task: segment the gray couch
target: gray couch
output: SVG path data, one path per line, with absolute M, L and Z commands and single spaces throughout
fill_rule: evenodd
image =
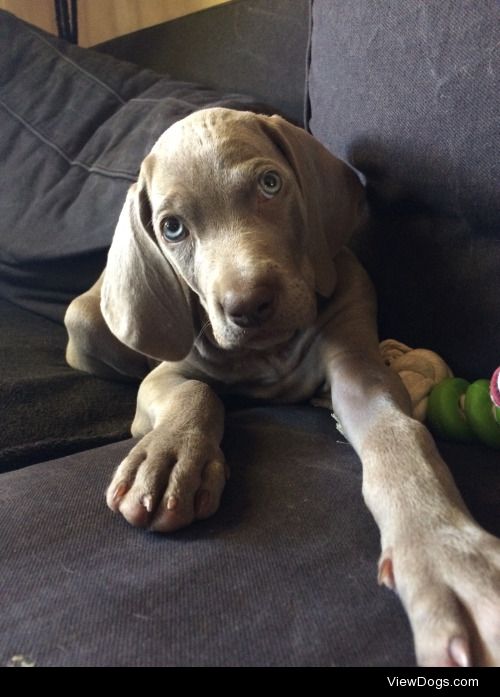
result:
M 284 407 L 234 401 L 229 404 L 224 450 L 232 471 L 220 511 L 213 518 L 167 537 L 135 530 L 106 509 L 103 493 L 110 474 L 132 445 L 128 437 L 137 387 L 76 373 L 64 364 L 65 333 L 61 321 L 68 301 L 91 284 L 102 267 L 125 192 L 153 141 L 168 125 L 193 110 L 213 105 L 280 113 L 304 125 L 334 152 L 348 160 L 365 175 L 374 217 L 370 231 L 352 242 L 376 282 L 380 305 L 380 334 L 439 351 L 462 378 L 488 377 L 500 360 L 498 160 L 498 49 L 494 35 L 500 13 L 495 0 L 348 0 L 242 0 L 113 41 L 93 52 L 73 47 L 0 12 L 0 403 L 3 407 L 0 441 L 0 665 L 24 661 L 41 666 L 409 666 L 415 663 L 409 625 L 395 594 L 377 587 L 378 532 L 361 499 L 361 463 L 336 431 L 329 412 L 306 405 Z M 498 452 L 481 447 L 439 444 L 475 517 L 491 532 L 500 535 L 500 473 Z

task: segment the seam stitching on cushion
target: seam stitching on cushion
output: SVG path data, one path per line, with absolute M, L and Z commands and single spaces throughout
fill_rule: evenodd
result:
M 65 61 L 92 81 L 111 94 L 123 105 L 127 102 L 115 90 L 88 71 L 83 68 L 77 63 L 63 53 L 50 42 L 35 31 L 27 28 L 27 31 L 50 48 L 50 49 L 61 57 Z
M 135 98 L 131 98 L 127 103 L 127 105 L 133 103 L 152 103 L 157 104 L 162 103 L 173 103 L 177 104 L 186 105 L 190 107 L 197 107 L 198 105 L 194 104 L 183 98 L 170 95 L 170 96 L 162 98 L 143 98 L 139 97 Z M 220 101 L 215 99 L 206 103 L 209 105 L 215 101 Z M 202 108 L 207 108 L 204 104 Z
M 72 159 L 56 144 L 43 135 L 27 121 L 10 107 L 0 97 L 0 104 L 11 116 L 17 120 L 38 139 L 55 151 L 55 152 L 71 166 L 75 166 L 81 168 L 90 173 L 96 173 L 104 176 L 117 177 L 135 182 L 138 176 L 125 171 L 115 170 L 93 165 L 89 165 L 81 161 Z

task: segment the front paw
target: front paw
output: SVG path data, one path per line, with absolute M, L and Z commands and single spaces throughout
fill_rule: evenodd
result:
M 384 550 L 379 566 L 379 581 L 397 591 L 407 611 L 413 630 L 417 660 L 420 666 L 500 666 L 500 541 L 473 524 L 468 522 L 460 526 L 441 524 L 425 534 L 414 530 L 411 540 L 401 541 Z
M 155 429 L 142 438 L 121 463 L 115 472 L 106 494 L 107 505 L 115 512 L 120 512 L 133 526 L 146 527 L 157 532 L 170 532 L 188 525 L 195 520 L 210 517 L 218 508 L 228 472 L 221 449 L 200 431 L 190 431 L 173 433 L 163 426 Z

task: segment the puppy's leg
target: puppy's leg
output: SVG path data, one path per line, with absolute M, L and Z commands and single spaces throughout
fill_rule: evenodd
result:
M 67 309 L 64 320 L 69 339 L 66 351 L 66 359 L 69 365 L 76 369 L 91 373 L 102 377 L 115 379 L 134 378 L 141 378 L 148 373 L 149 367 L 147 358 L 124 345 L 112 334 L 103 317 L 100 308 L 100 297 L 102 281 L 102 275 L 98 280 L 88 291 L 77 297 L 71 302 Z
M 354 274 L 357 278 L 348 291 L 345 283 L 339 287 L 335 322 L 325 328 L 324 356 L 331 381 L 333 407 L 346 435 L 362 460 L 364 498 L 380 529 L 382 552 L 379 568 L 379 581 L 397 591 L 408 613 L 414 635 L 417 659 L 420 665 L 448 666 L 485 665 L 500 665 L 500 541 L 479 527 L 471 517 L 427 429 L 411 417 L 409 398 L 399 378 L 383 364 L 378 351 L 373 309 L 368 282 L 362 279 L 359 269 Z
M 162 363 L 146 377 L 139 389 L 137 412 L 132 428 L 133 436 L 144 436 L 116 470 L 106 495 L 108 506 L 114 511 L 119 511 L 131 524 L 162 532 L 170 532 L 187 525 L 196 519 L 207 518 L 217 510 L 225 483 L 227 471 L 220 445 L 223 433 L 224 409 L 219 399 L 208 385 L 196 380 L 187 380 L 177 372 L 175 364 Z

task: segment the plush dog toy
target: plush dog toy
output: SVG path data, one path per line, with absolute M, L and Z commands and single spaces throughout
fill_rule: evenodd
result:
M 427 418 L 432 430 L 441 437 L 466 443 L 470 443 L 479 441 L 493 448 L 500 449 L 500 408 L 496 407 L 490 392 L 490 382 L 485 379 L 479 379 L 471 384 L 462 378 L 449 378 L 433 388 L 429 398 Z
M 437 353 L 426 349 L 413 349 L 402 343 L 392 339 L 388 339 L 380 343 L 380 351 L 385 364 L 398 373 L 410 396 L 412 405 L 413 417 L 422 422 L 426 420 L 429 396 L 434 387 L 444 380 L 453 376 L 451 369 Z
M 386 364 L 397 372 L 405 385 L 412 402 L 413 416 L 422 422 L 426 419 L 432 431 L 440 438 L 467 443 L 479 442 L 496 449 L 500 449 L 500 367 L 495 372 L 491 380 L 481 379 L 471 383 L 461 378 L 454 377 L 450 369 L 441 357 L 434 352 L 423 349 L 413 349 L 397 341 L 390 339 L 380 343 L 380 350 Z

